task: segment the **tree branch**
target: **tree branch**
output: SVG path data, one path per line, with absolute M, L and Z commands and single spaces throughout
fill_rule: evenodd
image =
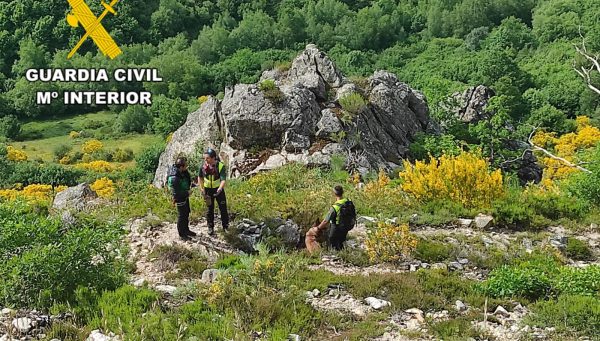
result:
M 577 53 L 584 57 L 591 64 L 588 69 L 585 65 L 578 66 L 575 60 L 573 63 L 573 68 L 578 75 L 583 78 L 586 83 L 588 88 L 600 95 L 600 89 L 592 84 L 591 73 L 595 71 L 600 73 L 600 55 L 593 55 L 587 51 L 585 38 L 581 32 L 581 25 L 579 28 L 579 35 L 581 36 L 582 42 L 580 46 L 574 44 Z
M 559 157 L 553 154 L 547 150 L 541 147 L 534 144 L 532 140 L 533 136 L 537 129 L 538 128 L 534 128 L 532 132 L 530 134 L 528 140 L 528 142 L 531 147 L 533 151 L 540 151 L 547 155 L 549 157 L 553 159 L 557 160 L 561 162 L 565 165 L 569 167 L 575 168 L 584 172 L 588 173 L 592 173 L 591 171 L 583 167 L 582 167 L 578 164 L 574 164 L 571 162 L 561 157 Z

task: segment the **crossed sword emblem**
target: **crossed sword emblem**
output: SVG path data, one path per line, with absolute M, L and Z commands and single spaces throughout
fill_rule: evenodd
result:
M 69 25 L 73 27 L 78 27 L 80 23 L 86 31 L 77 44 L 68 55 L 68 60 L 75 54 L 88 37 L 91 37 L 94 42 L 102 53 L 109 56 L 109 58 L 114 59 L 123 52 L 121 50 L 103 26 L 101 22 L 108 13 L 117 14 L 113 7 L 120 0 L 112 0 L 110 4 L 102 2 L 105 9 L 99 17 L 96 17 L 84 0 L 67 0 L 72 8 L 66 19 Z

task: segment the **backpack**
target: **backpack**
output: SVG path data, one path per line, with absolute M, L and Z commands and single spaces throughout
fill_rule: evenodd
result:
M 352 230 L 355 226 L 356 222 L 356 212 L 355 207 L 352 201 L 348 200 L 340 206 L 339 213 L 339 225 L 344 227 L 348 231 Z

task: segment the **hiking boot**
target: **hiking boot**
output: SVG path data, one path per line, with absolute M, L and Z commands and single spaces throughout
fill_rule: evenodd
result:
M 192 237 L 196 237 L 197 235 L 195 232 L 189 231 L 187 232 L 187 236 Z
M 179 236 L 182 241 L 189 241 L 192 239 L 188 236 Z

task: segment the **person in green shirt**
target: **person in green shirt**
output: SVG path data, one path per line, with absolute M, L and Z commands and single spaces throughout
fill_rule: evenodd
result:
M 189 229 L 189 223 L 190 207 L 189 198 L 192 185 L 191 176 L 188 170 L 187 160 L 181 156 L 170 169 L 168 177 L 168 184 L 172 193 L 172 203 L 177 207 L 178 213 L 177 228 L 179 236 L 183 240 L 191 240 L 189 238 L 197 235 Z

